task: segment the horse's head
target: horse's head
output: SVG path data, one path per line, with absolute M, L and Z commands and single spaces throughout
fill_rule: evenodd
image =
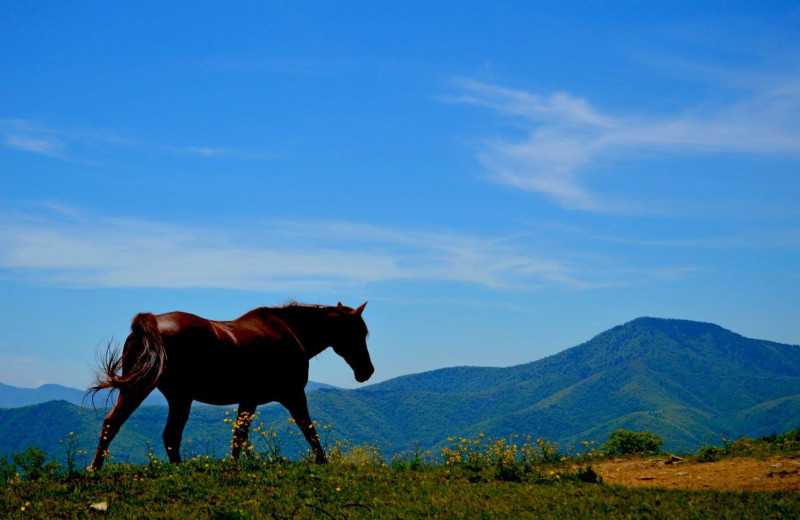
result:
M 358 382 L 364 382 L 370 378 L 374 370 L 367 347 L 366 340 L 369 331 L 362 317 L 366 302 L 356 309 L 344 306 L 340 303 L 331 312 L 337 318 L 333 322 L 335 331 L 332 346 L 335 352 L 343 358 L 353 370 L 355 378 Z

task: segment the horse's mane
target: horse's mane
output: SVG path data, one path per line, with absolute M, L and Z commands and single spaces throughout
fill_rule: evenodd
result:
M 335 306 L 315 304 L 302 303 L 292 299 L 289 299 L 283 306 L 273 307 L 268 308 L 273 311 L 277 310 L 279 311 L 283 310 L 290 311 L 294 310 L 311 309 L 317 310 L 326 309 L 336 308 Z M 370 335 L 365 323 L 364 322 L 364 327 L 366 335 Z M 353 309 L 347 308 L 351 310 Z
M 276 308 L 311 308 L 316 309 L 329 308 L 332 306 L 317 304 L 312 304 L 299 302 L 290 298 L 284 305 Z

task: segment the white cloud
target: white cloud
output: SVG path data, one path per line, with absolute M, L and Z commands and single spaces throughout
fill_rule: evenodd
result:
M 626 238 L 604 235 L 593 237 L 598 240 L 607 242 L 640 246 L 669 247 L 700 249 L 756 249 L 760 250 L 773 249 L 800 249 L 800 229 L 769 229 L 735 234 L 696 238 L 658 239 L 650 238 L 644 239 Z
M 6 147 L 24 151 L 71 161 L 83 161 L 92 159 L 87 156 L 103 150 L 118 151 L 124 149 L 157 154 L 174 154 L 210 158 L 221 157 L 246 160 L 267 159 L 270 155 L 261 151 L 257 152 L 212 146 L 172 146 L 128 138 L 106 129 L 69 128 L 57 128 L 45 125 L 38 121 L 23 119 L 0 119 L 0 141 Z
M 205 156 L 207 157 L 225 154 L 228 151 L 222 148 L 206 147 L 185 147 L 183 148 L 174 148 L 170 149 L 178 153 L 193 155 Z
M 800 155 L 800 91 L 798 78 L 791 77 L 728 106 L 657 116 L 625 116 L 608 114 L 592 106 L 587 100 L 562 92 L 546 96 L 468 80 L 458 83 L 464 94 L 447 101 L 477 105 L 523 119 L 527 135 L 523 140 L 496 139 L 477 155 L 493 180 L 525 190 L 540 193 L 571 209 L 598 211 L 629 210 L 633 205 L 613 202 L 588 188 L 581 174 L 597 165 L 599 161 L 639 152 L 695 154 L 728 153 Z
M 471 284 L 496 289 L 528 289 L 551 286 L 582 290 L 626 284 L 613 261 L 606 264 L 614 266 L 604 271 L 593 257 L 589 262 L 574 255 L 543 252 L 518 237 L 502 239 L 450 232 L 410 230 L 338 221 L 273 221 L 250 223 L 246 232 L 174 225 L 166 223 L 91 217 L 57 208 L 56 212 L 45 215 L 0 217 L 0 267 L 9 276 L 36 283 L 73 287 L 150 287 L 181 288 L 196 287 L 278 291 L 347 286 L 396 281 L 442 281 Z M 637 272 L 637 280 L 650 276 Z
M 36 138 L 25 135 L 13 134 L 8 134 L 4 136 L 3 143 L 8 147 L 33 153 L 50 156 L 58 156 L 64 151 L 66 147 L 61 139 L 41 137 Z

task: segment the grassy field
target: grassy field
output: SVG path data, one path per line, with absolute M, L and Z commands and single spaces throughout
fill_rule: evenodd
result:
M 320 466 L 307 460 L 289 461 L 282 456 L 275 431 L 254 429 L 253 443 L 238 462 L 197 455 L 180 465 L 165 464 L 151 455 L 149 464 L 108 463 L 102 471 L 90 472 L 81 469 L 83 454 L 69 435 L 65 443 L 67 466 L 57 463 L 36 447 L 0 460 L 0 518 L 73 518 L 334 519 L 379 518 L 479 518 L 593 519 L 800 518 L 800 494 L 794 485 L 800 453 L 800 430 L 770 438 L 737 440 L 717 449 L 705 448 L 686 460 L 659 453 L 659 437 L 648 432 L 616 431 L 602 447 L 585 442 L 580 452 L 561 453 L 557 445 L 542 439 L 453 438 L 440 455 L 419 452 L 399 454 L 387 461 L 374 447 L 333 440 L 325 446 L 332 463 Z M 730 491 L 637 487 L 638 482 L 656 486 L 668 460 L 673 475 L 689 476 L 718 463 L 728 468 L 752 467 L 730 462 L 744 459 L 761 463 L 758 473 L 784 485 L 781 491 Z M 620 481 L 620 469 L 632 472 L 626 486 L 610 484 Z M 780 459 L 786 470 L 773 469 L 773 459 Z M 602 467 L 607 482 L 594 469 Z M 642 454 L 632 458 L 625 451 Z
M 365 464 L 334 463 L 323 467 L 302 461 L 270 464 L 238 463 L 196 459 L 178 466 L 157 463 L 143 466 L 115 465 L 96 473 L 79 472 L 70 476 L 50 477 L 4 484 L 0 498 L 0 516 L 10 518 L 205 518 L 217 519 L 364 518 L 463 518 L 612 519 L 637 518 L 682 519 L 698 518 L 800 518 L 800 493 L 670 491 L 628 488 L 580 481 L 575 471 L 557 467 L 530 474 L 515 482 L 480 476 L 456 467 Z M 90 504 L 106 503 L 106 512 L 91 510 Z

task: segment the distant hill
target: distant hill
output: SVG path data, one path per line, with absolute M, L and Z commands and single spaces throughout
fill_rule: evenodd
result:
M 82 404 L 91 405 L 91 399 L 84 400 L 87 391 L 54 384 L 46 384 L 36 388 L 22 388 L 0 383 L 0 408 L 17 408 L 57 400 L 61 400 L 78 406 Z M 150 394 L 143 404 L 145 406 L 167 406 L 166 398 L 157 390 Z M 322 383 L 309 381 L 305 391 L 309 392 L 320 389 L 335 389 L 336 387 Z M 108 391 L 100 391 L 94 398 L 95 406 L 105 406 Z
M 36 388 L 22 388 L 0 383 L 0 408 L 13 408 L 27 406 L 55 400 L 62 400 L 80 406 L 87 391 L 55 384 L 46 384 Z M 151 406 L 166 405 L 166 401 L 159 391 L 154 391 L 145 401 L 145 405 Z M 94 399 L 98 405 L 102 405 L 109 392 L 99 392 Z
M 437 450 L 452 436 L 527 434 L 557 441 L 564 447 L 586 440 L 604 441 L 613 429 L 649 430 L 661 434 L 670 450 L 692 450 L 704 444 L 719 444 L 722 437 L 760 436 L 800 427 L 800 347 L 746 338 L 713 324 L 679 320 L 641 318 L 605 332 L 583 344 L 535 362 L 504 368 L 458 367 L 405 376 L 356 390 L 322 389 L 308 395 L 312 418 L 333 425 L 340 436 L 359 442 L 377 443 L 390 452 L 418 446 Z M 0 410 L 0 454 L 18 450 L 36 441 L 45 449 L 68 431 L 82 427 L 89 446 L 95 442 L 102 415 L 64 403 L 48 403 L 21 409 Z M 146 439 L 161 453 L 160 433 L 167 413 L 164 407 L 143 407 L 133 415 L 112 447 L 112 453 L 143 453 Z M 215 407 L 194 407 L 184 437 L 193 439 L 193 452 L 227 453 L 230 431 L 222 421 L 225 411 Z M 279 406 L 260 407 L 261 420 L 285 432 L 287 413 Z M 306 446 L 295 437 L 285 451 L 304 451 Z

